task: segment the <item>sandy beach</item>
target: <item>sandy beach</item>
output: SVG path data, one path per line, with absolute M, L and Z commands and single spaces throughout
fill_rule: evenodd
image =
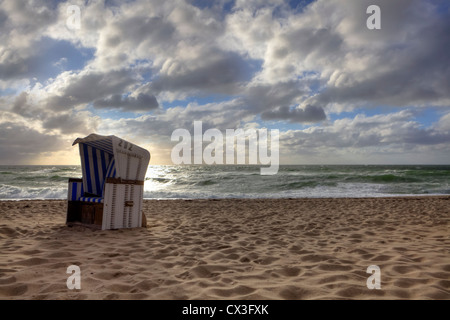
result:
M 446 196 L 426 197 L 337 199 L 144 200 L 144 209 L 149 225 L 145 228 L 100 231 L 77 226 L 68 228 L 65 224 L 66 200 L 0 201 L 0 299 L 284 299 L 450 299 L 450 197 Z M 69 276 L 66 272 L 69 265 L 78 265 L 81 271 L 81 289 L 68 290 L 66 283 Z M 367 289 L 366 282 L 369 275 L 366 270 L 369 265 L 377 265 L 380 269 L 381 289 Z

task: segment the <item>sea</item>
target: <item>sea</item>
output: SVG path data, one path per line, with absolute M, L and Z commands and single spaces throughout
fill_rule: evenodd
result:
M 278 173 L 274 175 L 260 175 L 260 166 L 243 165 L 186 165 L 182 166 L 170 165 L 149 165 L 144 184 L 144 199 L 179 199 L 244 198 L 285 198 L 374 197 L 427 195 L 450 195 L 450 165 L 290 165 L 280 166 Z M 81 166 L 0 166 L 0 200 L 41 199 L 67 199 L 68 178 L 81 178 Z

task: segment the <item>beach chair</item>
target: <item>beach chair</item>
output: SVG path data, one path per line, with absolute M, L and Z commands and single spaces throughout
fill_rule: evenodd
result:
M 95 134 L 91 134 L 84 138 L 77 138 L 72 145 L 79 145 L 82 173 L 82 179 L 69 178 L 68 189 L 68 203 L 66 225 L 81 224 L 102 230 L 109 229 L 130 228 L 142 226 L 143 217 L 142 208 L 144 181 L 151 154 L 146 150 L 136 145 L 115 136 L 103 136 Z

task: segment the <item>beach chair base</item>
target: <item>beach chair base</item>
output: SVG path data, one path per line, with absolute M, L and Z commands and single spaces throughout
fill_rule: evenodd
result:
M 79 226 L 86 227 L 90 229 L 97 230 L 101 230 L 101 226 L 93 224 L 89 224 L 78 222 L 71 222 L 66 224 L 68 225 L 66 226 L 70 227 Z
M 93 203 L 77 201 L 69 201 L 68 204 L 67 217 L 66 224 L 69 225 L 80 224 L 89 226 L 90 225 L 96 228 L 102 228 L 103 218 L 103 203 Z
M 134 228 L 143 226 L 142 207 L 143 192 L 144 182 L 135 180 L 126 180 L 110 178 L 107 178 L 105 183 L 104 202 L 104 211 L 102 229 Z
M 104 198 L 87 196 L 76 194 L 72 197 L 79 200 L 73 201 L 68 201 L 66 224 L 69 225 L 80 224 L 104 230 L 109 229 L 132 228 L 139 227 L 147 225 L 145 216 L 142 211 L 142 203 L 144 182 L 135 180 L 126 180 L 111 178 L 106 178 Z M 79 180 L 71 179 L 69 182 L 69 188 L 71 188 L 70 184 L 79 183 Z M 72 190 L 76 190 L 74 186 L 72 184 Z

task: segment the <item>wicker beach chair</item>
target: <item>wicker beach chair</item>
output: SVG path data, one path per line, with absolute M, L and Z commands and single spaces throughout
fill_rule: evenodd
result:
M 84 138 L 77 138 L 72 145 L 79 145 L 82 173 L 82 179 L 69 178 L 68 195 L 68 204 L 66 225 L 81 224 L 100 229 L 112 229 L 142 227 L 142 207 L 144 180 L 151 154 L 146 150 L 136 145 L 115 136 L 103 136 L 95 134 L 91 134 Z

